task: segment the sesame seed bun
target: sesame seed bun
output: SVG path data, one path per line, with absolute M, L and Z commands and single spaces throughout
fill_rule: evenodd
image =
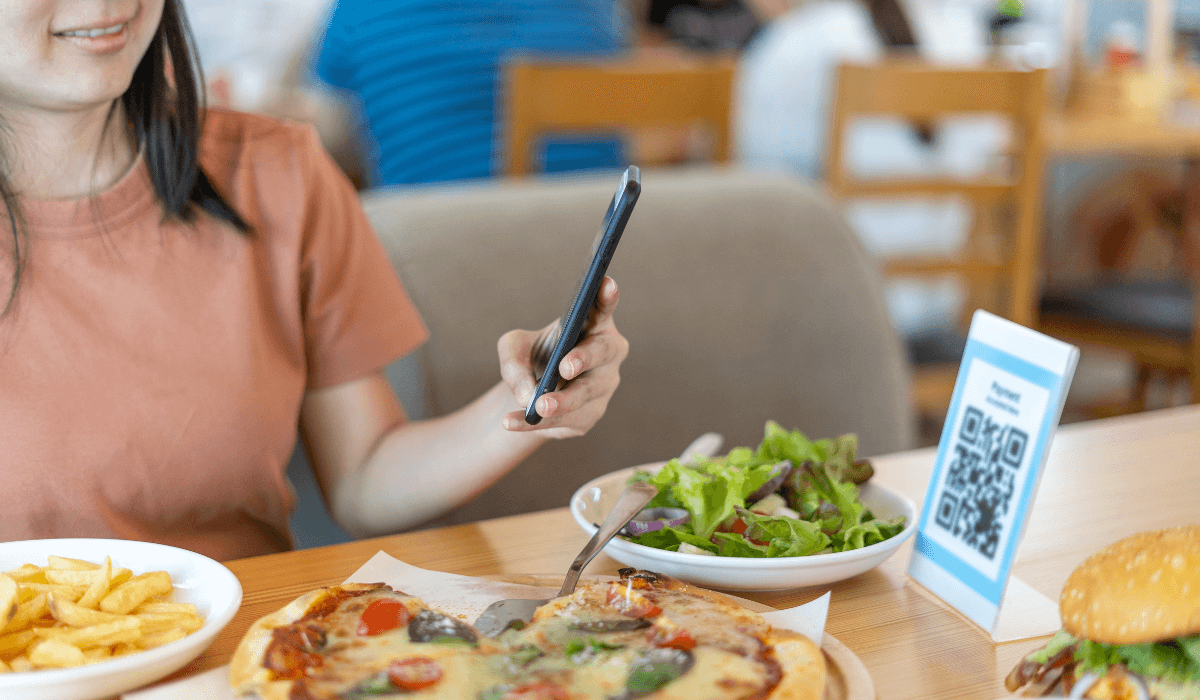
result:
M 1112 544 L 1084 561 L 1071 575 L 1061 593 L 1060 608 L 1064 629 L 1074 636 L 1108 644 L 1118 645 L 1157 642 L 1200 632 L 1200 525 L 1190 525 L 1177 528 L 1141 533 Z

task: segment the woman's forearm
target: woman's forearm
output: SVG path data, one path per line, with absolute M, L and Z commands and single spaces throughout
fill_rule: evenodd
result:
M 389 432 L 378 444 L 363 467 L 344 477 L 330 499 L 334 517 L 348 531 L 359 537 L 386 534 L 420 525 L 474 498 L 532 452 L 547 439 L 543 433 L 507 431 L 502 424 L 505 414 L 520 409 L 507 385 L 499 383 L 469 405 L 449 415 L 399 426 Z

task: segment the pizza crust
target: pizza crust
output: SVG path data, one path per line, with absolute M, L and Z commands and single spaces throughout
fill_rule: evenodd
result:
M 819 647 L 807 637 L 792 631 L 772 628 L 765 641 L 773 648 L 775 656 L 783 671 L 782 679 L 773 692 L 768 696 L 769 700 L 820 700 L 824 692 L 827 669 L 824 656 Z

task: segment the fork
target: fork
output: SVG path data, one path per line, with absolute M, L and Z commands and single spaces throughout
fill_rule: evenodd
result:
M 657 487 L 645 482 L 636 482 L 626 487 L 598 530 L 571 564 L 562 587 L 556 597 L 568 596 L 574 591 L 583 569 L 600 550 L 639 512 L 657 495 Z M 529 622 L 537 609 L 552 599 L 506 599 L 491 604 L 474 623 L 475 628 L 487 636 L 494 637 L 509 628 Z

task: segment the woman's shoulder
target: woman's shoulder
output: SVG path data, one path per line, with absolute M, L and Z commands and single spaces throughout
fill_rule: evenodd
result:
M 315 130 L 311 125 L 277 119 L 263 115 L 209 107 L 205 114 L 200 146 L 200 157 L 206 172 L 219 181 L 234 178 L 238 171 L 274 172 L 280 175 L 287 173 L 300 176 L 321 146 Z

